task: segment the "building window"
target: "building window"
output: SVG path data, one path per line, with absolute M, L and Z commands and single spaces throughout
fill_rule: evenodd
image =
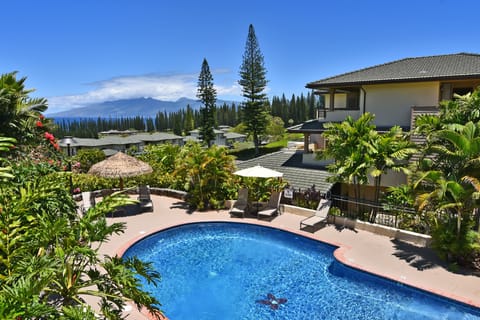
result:
M 357 110 L 359 109 L 360 101 L 360 89 L 353 89 L 347 92 L 346 106 L 346 109 Z

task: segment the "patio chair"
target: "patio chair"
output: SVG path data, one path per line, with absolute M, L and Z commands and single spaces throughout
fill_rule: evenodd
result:
M 153 211 L 153 203 L 151 199 L 150 193 L 150 189 L 148 185 L 142 185 L 138 187 L 138 196 L 137 200 L 139 201 L 140 207 L 142 211 Z
M 241 215 L 243 218 L 245 215 L 246 210 L 247 212 L 248 206 L 248 189 L 246 188 L 241 188 L 238 192 L 238 199 L 234 201 L 229 211 L 231 215 Z
M 86 192 L 82 192 L 82 200 L 81 209 L 82 213 L 86 213 L 90 208 L 95 206 L 96 202 L 95 201 L 95 195 L 93 192 L 87 191 Z
M 319 224 L 324 223 L 327 221 L 328 217 L 328 213 L 330 209 L 331 205 L 331 200 L 323 199 L 321 199 L 317 208 L 315 214 L 305 219 L 300 222 L 300 229 L 304 226 L 314 227 Z
M 274 191 L 271 195 L 269 201 L 266 206 L 266 207 L 261 210 L 260 209 L 257 213 L 257 218 L 264 217 L 273 217 L 273 216 L 278 214 L 279 213 L 279 209 L 281 198 L 281 192 Z

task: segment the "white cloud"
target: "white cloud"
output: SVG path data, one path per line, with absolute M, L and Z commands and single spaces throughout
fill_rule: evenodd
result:
M 151 75 L 129 76 L 122 76 L 89 84 L 93 89 L 85 93 L 73 95 L 57 96 L 48 98 L 49 104 L 49 113 L 53 113 L 71 109 L 89 104 L 112 100 L 146 97 L 150 97 L 161 100 L 174 101 L 182 97 L 195 98 L 197 90 L 197 86 L 198 74 L 181 74 L 167 75 L 149 74 Z M 214 82 L 218 97 L 226 96 L 231 97 L 240 95 L 241 90 L 236 81 L 230 80 L 225 80 L 227 84 L 218 84 L 212 71 L 214 78 Z M 225 75 L 226 71 L 222 70 L 219 73 L 220 78 Z

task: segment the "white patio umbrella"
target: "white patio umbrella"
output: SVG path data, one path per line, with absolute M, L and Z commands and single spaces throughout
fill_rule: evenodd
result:
M 257 166 L 251 167 L 234 172 L 235 175 L 246 177 L 271 178 L 274 177 L 282 177 L 283 173 L 274 170 L 258 165 Z
M 275 178 L 273 177 L 281 178 L 283 175 L 283 173 L 258 165 L 257 166 L 251 167 L 234 172 L 235 175 L 238 175 L 243 177 L 262 178 Z M 257 201 L 257 212 L 258 210 L 258 205 L 259 203 L 257 199 Z

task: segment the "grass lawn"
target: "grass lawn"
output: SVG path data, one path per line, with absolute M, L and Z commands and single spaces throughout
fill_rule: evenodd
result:
M 239 160 L 245 161 L 251 159 L 255 157 L 254 155 L 255 151 L 254 146 L 252 142 L 244 142 L 236 144 L 235 149 L 230 150 L 230 154 L 234 156 Z M 288 137 L 284 138 L 284 139 L 266 144 L 259 147 L 259 156 L 278 151 L 287 146 L 288 141 L 292 141 Z

